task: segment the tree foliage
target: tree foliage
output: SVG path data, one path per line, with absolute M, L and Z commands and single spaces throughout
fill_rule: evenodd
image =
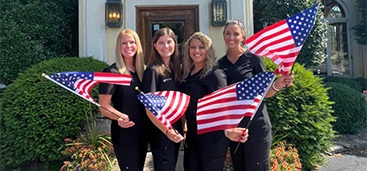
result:
M 77 56 L 78 46 L 78 0 L 68 0 L 64 1 L 52 0 L 47 1 L 37 0 L 0 0 L 1 7 L 0 14 L 0 83 L 8 85 L 16 78 L 19 73 L 25 70 L 30 66 L 38 63 L 41 61 L 61 56 Z
M 363 45 L 367 45 L 367 1 L 365 0 L 355 0 L 356 4 L 357 2 L 357 7 L 359 14 L 360 12 L 361 17 L 360 21 L 357 25 L 353 26 L 354 34 L 356 37 L 357 44 L 358 43 Z

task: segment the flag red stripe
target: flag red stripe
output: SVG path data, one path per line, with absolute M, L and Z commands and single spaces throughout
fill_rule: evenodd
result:
M 131 75 L 125 74 L 110 73 L 104 72 L 95 72 L 94 75 L 94 80 L 99 82 L 103 82 L 113 84 L 126 85 L 130 85 L 130 84 L 132 77 Z
M 198 130 L 198 134 L 202 134 L 210 132 L 215 131 L 221 130 L 228 129 L 235 127 L 237 125 L 229 124 L 231 125 L 226 125 L 222 124 L 222 125 L 214 127 L 206 128 L 205 128 Z
M 243 115 L 224 115 L 226 116 L 221 116 L 217 117 L 204 120 L 201 120 L 197 121 L 197 124 L 205 124 L 215 122 L 219 120 L 223 120 L 234 119 L 242 119 L 243 117 Z
M 243 110 L 248 108 L 250 106 L 246 104 L 242 104 L 244 105 L 236 105 L 223 107 L 219 108 L 219 109 L 214 106 L 209 109 L 200 111 L 199 113 L 198 111 L 198 115 L 202 115 L 216 113 L 227 111 L 229 113 L 231 113 L 231 111 L 241 110 L 241 109 Z M 220 104 L 213 104 L 216 105 L 222 105 Z M 203 107 L 202 105 L 201 107 Z

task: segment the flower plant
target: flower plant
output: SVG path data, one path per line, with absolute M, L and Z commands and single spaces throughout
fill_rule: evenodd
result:
M 63 155 L 68 157 L 68 161 L 64 161 L 63 165 L 60 169 L 60 171 L 74 171 L 103 170 L 112 170 L 113 167 L 116 161 L 110 134 L 107 132 L 97 130 L 95 121 L 92 121 L 90 124 L 87 119 L 88 131 L 85 133 L 81 133 L 80 136 L 75 139 L 68 138 L 64 138 L 65 144 L 60 148 L 64 150 L 60 151 Z
M 270 159 L 270 170 L 273 171 L 301 171 L 302 169 L 302 165 L 299 158 L 298 151 L 296 148 L 285 144 L 284 142 L 280 142 L 275 148 L 271 150 Z

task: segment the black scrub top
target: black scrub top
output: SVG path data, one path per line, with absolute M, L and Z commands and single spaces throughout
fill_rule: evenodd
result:
M 266 71 L 266 69 L 263 58 L 260 56 L 255 55 L 248 51 L 245 52 L 245 53 L 241 55 L 239 59 L 233 64 L 233 63 L 229 61 L 226 55 L 221 58 L 218 60 L 219 68 L 223 70 L 227 76 L 227 81 L 228 85 L 239 82 L 252 77 L 255 75 Z M 257 120 L 263 120 L 265 119 L 266 124 L 267 124 L 271 127 L 270 119 L 268 115 L 265 103 L 262 102 L 257 111 L 253 119 L 254 121 Z M 246 127 L 246 126 L 249 121 L 249 117 L 245 117 L 240 123 L 239 126 L 242 127 Z M 251 124 L 254 125 L 258 123 L 256 123 Z
M 145 93 L 152 92 L 161 91 L 165 91 L 170 90 L 179 91 L 179 84 L 174 78 L 174 74 L 167 71 L 165 71 L 165 77 L 160 76 L 157 71 L 156 66 L 152 66 L 152 67 L 147 68 L 144 73 L 143 79 L 144 91 Z
M 180 85 L 181 89 L 181 93 L 182 92 L 190 96 L 190 100 L 189 104 L 185 113 L 185 115 L 187 122 L 187 127 L 188 131 L 187 134 L 193 136 L 197 136 L 197 124 L 196 113 L 198 100 L 206 95 L 211 93 L 223 87 L 227 86 L 226 76 L 225 75 L 223 71 L 217 68 L 214 68 L 212 72 L 204 78 L 200 78 L 200 73 L 204 70 L 201 70 L 193 75 L 189 75 Z
M 152 66 L 150 67 L 149 67 L 144 71 L 143 82 L 144 91 L 145 93 L 161 91 L 168 91 L 170 90 L 175 91 L 179 91 L 179 84 L 174 78 L 174 74 L 167 71 L 165 71 L 165 76 L 163 77 L 159 75 L 157 71 L 156 66 Z M 178 132 L 182 134 L 183 133 L 183 129 L 181 120 L 180 119 L 175 122 L 176 123 L 171 123 L 173 128 L 177 130 Z M 154 134 L 161 134 L 161 131 L 150 122 L 149 127 L 150 131 Z M 159 137 L 150 137 L 154 139 L 159 139 Z
M 116 144 L 127 145 L 131 143 L 137 143 L 144 136 L 145 130 L 144 126 L 148 120 L 145 112 L 145 108 L 142 103 L 138 100 L 137 95 L 139 92 L 135 90 L 135 87 L 139 87 L 141 90 L 142 86 L 141 82 L 139 79 L 137 74 L 131 71 L 132 79 L 130 86 L 119 85 L 104 83 L 99 83 L 99 94 L 112 95 L 111 101 L 114 108 L 123 113 L 129 116 L 129 120 L 134 121 L 135 125 L 129 128 L 121 128 L 118 124 L 116 120 L 112 120 L 111 125 L 111 138 L 113 143 Z M 106 72 L 119 73 L 115 63 L 103 70 Z

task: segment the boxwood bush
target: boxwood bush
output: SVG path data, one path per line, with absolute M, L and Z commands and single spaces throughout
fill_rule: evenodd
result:
M 341 83 L 329 82 L 325 82 L 325 86 L 332 87 L 328 90 L 328 94 L 331 100 L 332 100 L 336 103 L 333 104 L 334 116 L 337 117 L 337 121 L 334 124 L 334 129 L 340 133 L 344 133 L 353 134 L 357 133 L 359 129 L 367 125 L 367 103 L 362 94 L 356 90 L 348 86 Z
M 324 76 L 323 78 L 323 82 L 332 82 L 339 83 L 349 86 L 349 87 L 354 89 L 358 91 L 358 92 L 362 92 L 362 88 L 363 89 L 360 83 L 354 79 L 345 77 L 335 76 Z
M 352 79 L 357 82 L 362 88 L 362 90 L 367 90 L 367 78 L 359 77 Z
M 81 123 L 91 111 L 97 111 L 97 108 L 87 101 L 70 92 L 41 76 L 42 73 L 49 74 L 66 71 L 100 71 L 108 65 L 103 62 L 89 57 L 83 58 L 69 57 L 67 58 L 56 58 L 45 61 L 33 66 L 20 74 L 16 80 L 6 88 L 0 102 L 0 127 L 1 133 L 0 137 L 1 141 L 1 166 L 9 168 L 28 166 L 41 162 L 47 167 L 60 168 L 63 157 L 58 149 L 62 146 L 66 137 L 75 137 L 81 129 Z M 92 91 L 92 96 L 97 97 L 96 86 Z M 48 168 L 44 168 L 44 170 L 55 170 Z
M 268 106 L 268 111 L 271 118 L 273 130 L 273 146 L 277 146 L 277 142 L 284 140 L 289 144 L 294 144 L 297 149 L 298 149 L 303 169 L 308 170 L 312 169 L 316 166 L 324 163 L 326 158 L 322 155 L 329 150 L 333 142 L 334 132 L 332 128 L 332 123 L 336 120 L 332 115 L 332 106 L 333 102 L 328 98 L 327 89 L 322 83 L 322 79 L 314 76 L 312 72 L 305 69 L 303 66 L 296 63 L 293 68 L 294 76 L 293 86 L 285 88 L 274 96 L 265 100 Z M 277 66 L 270 61 L 265 60 L 268 71 L 273 71 Z

